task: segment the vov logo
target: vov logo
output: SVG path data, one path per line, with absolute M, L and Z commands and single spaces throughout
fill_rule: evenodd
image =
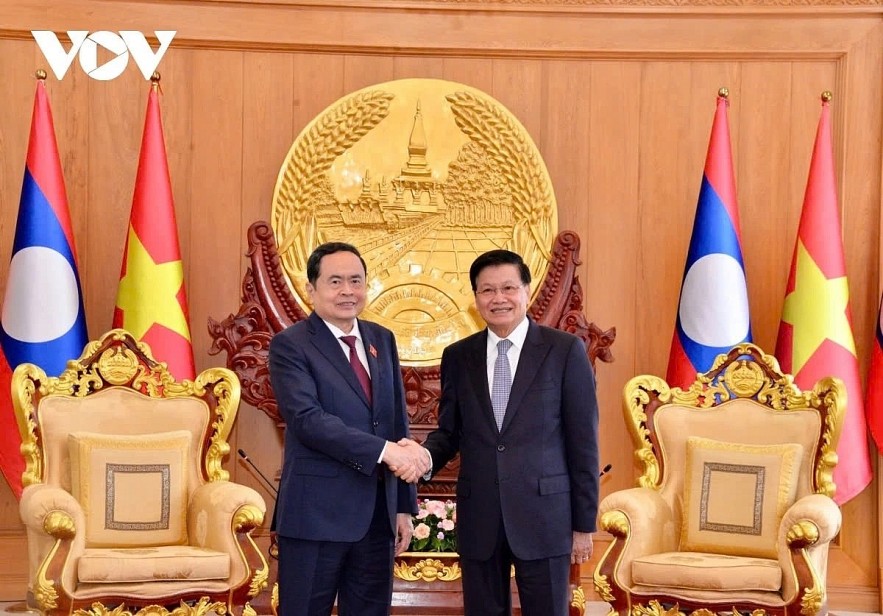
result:
M 111 80 L 121 75 L 126 68 L 130 54 L 145 79 L 149 80 L 161 61 L 177 31 L 155 31 L 155 35 L 161 45 L 155 53 L 148 43 L 144 34 L 138 31 L 122 31 L 118 33 L 107 31 L 66 31 L 72 45 L 66 52 L 54 31 L 38 30 L 31 33 L 56 76 L 61 81 L 73 62 L 75 56 L 78 56 L 81 67 L 91 78 L 102 81 Z M 114 58 L 98 66 L 98 50 L 99 46 L 114 54 Z

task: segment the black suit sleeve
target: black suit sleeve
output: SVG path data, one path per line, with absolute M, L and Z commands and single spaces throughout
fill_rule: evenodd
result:
M 595 532 L 599 494 L 598 406 L 596 395 L 594 374 L 588 360 L 584 343 L 579 338 L 574 338 L 568 353 L 564 370 L 562 408 L 566 454 L 571 483 L 571 497 L 573 531 Z
M 431 454 L 433 463 L 432 476 L 436 475 L 459 451 L 462 422 L 457 393 L 457 377 L 459 373 L 457 369 L 456 352 L 449 346 L 443 353 L 441 364 L 441 392 L 438 415 L 438 429 L 429 434 L 424 444 Z
M 409 422 L 404 385 L 401 374 L 401 367 L 394 335 L 389 333 L 389 345 L 391 349 L 392 357 L 394 381 L 394 430 L 397 441 L 403 438 L 410 438 Z M 401 480 L 397 480 L 398 485 L 397 500 L 397 513 L 406 513 L 417 514 L 416 493 L 416 486 Z

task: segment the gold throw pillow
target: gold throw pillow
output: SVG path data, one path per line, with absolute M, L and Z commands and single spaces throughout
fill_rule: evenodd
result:
M 83 432 L 69 434 L 69 449 L 71 465 L 72 492 L 83 508 L 86 520 L 86 547 L 138 547 L 187 544 L 186 510 L 188 499 L 187 466 L 190 461 L 191 432 L 182 430 L 164 433 L 131 435 L 113 435 Z
M 785 511 L 795 500 L 798 475 L 803 454 L 803 446 L 795 443 L 764 445 L 729 443 L 698 437 L 689 437 L 687 443 L 686 470 L 680 550 L 711 553 L 773 558 L 777 558 L 776 541 L 780 523 Z

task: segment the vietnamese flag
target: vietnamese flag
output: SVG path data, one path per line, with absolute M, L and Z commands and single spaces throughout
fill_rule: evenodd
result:
M 872 475 L 858 363 L 852 330 L 846 269 L 843 249 L 832 148 L 829 105 L 830 92 L 822 95 L 822 108 L 808 178 L 801 217 L 786 292 L 776 349 L 776 354 L 784 371 L 793 374 L 795 382 L 802 390 L 810 390 L 818 380 L 826 376 L 838 376 L 845 384 L 847 392 L 847 407 L 837 451 L 839 460 L 834 472 L 836 487 L 835 499 L 840 505 L 856 496 L 870 483 Z
M 126 329 L 138 340 L 148 343 L 155 358 L 166 363 L 176 379 L 193 379 L 195 374 L 183 269 L 180 253 L 171 184 L 166 155 L 158 97 L 158 81 L 153 82 L 149 95 L 141 151 L 114 315 L 113 326 Z
M 883 453 L 883 322 L 883 298 L 882 298 L 875 329 L 875 337 L 867 385 L 867 402 L 866 407 L 867 419 L 871 434 L 879 451 Z

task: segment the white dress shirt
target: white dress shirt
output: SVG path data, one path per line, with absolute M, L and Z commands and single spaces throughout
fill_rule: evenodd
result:
M 349 333 L 345 333 L 339 328 L 327 321 L 323 321 L 337 340 L 348 361 L 350 356 L 350 348 L 345 342 L 341 340 L 341 337 L 350 335 L 356 337 L 356 350 L 358 358 L 364 367 L 370 378 L 371 375 L 364 343 L 359 330 L 358 320 L 354 320 L 353 328 Z
M 507 355 L 510 367 L 510 373 L 514 379 L 521 352 L 523 348 L 529 326 L 529 321 L 526 316 L 506 338 L 513 344 L 509 349 Z M 488 392 L 493 391 L 493 380 L 494 368 L 498 353 L 497 343 L 502 339 L 489 329 L 488 330 L 486 359 L 487 363 Z

